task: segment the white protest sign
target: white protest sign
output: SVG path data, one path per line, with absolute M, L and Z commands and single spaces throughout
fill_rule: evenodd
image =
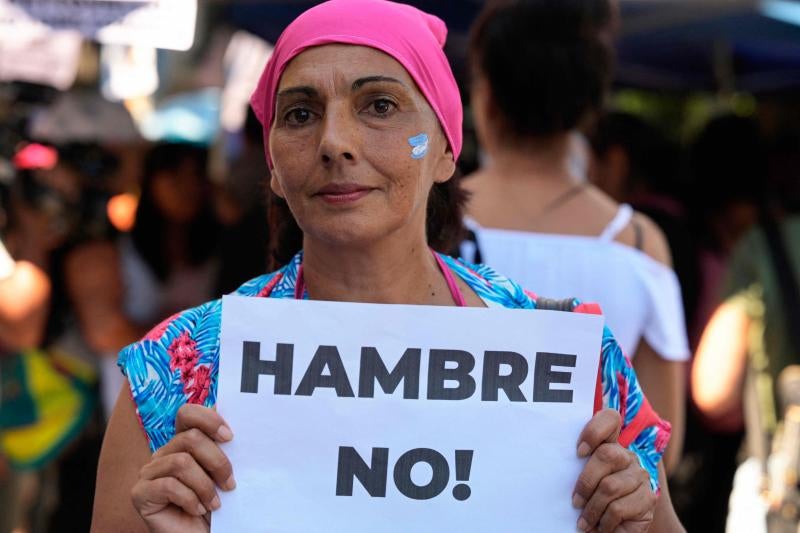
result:
M 197 10 L 197 0 L 0 0 L 0 35 L 26 37 L 31 34 L 39 34 L 44 28 L 77 30 L 85 36 L 102 43 L 147 46 L 166 49 L 187 50 L 193 45 Z
M 233 429 L 234 440 L 222 446 L 233 466 L 238 488 L 222 495 L 222 507 L 212 516 L 212 531 L 304 532 L 343 531 L 350 533 L 451 531 L 468 532 L 573 531 L 579 514 L 571 505 L 572 490 L 584 463 L 575 456 L 579 433 L 592 416 L 603 324 L 601 316 L 549 311 L 359 304 L 225 296 L 223 302 L 217 409 Z

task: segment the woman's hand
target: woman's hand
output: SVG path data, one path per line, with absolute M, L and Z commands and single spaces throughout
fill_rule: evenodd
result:
M 176 419 L 176 435 L 152 456 L 151 460 L 141 468 L 139 480 L 132 489 L 133 505 L 153 533 L 192 533 L 209 531 L 209 513 L 221 507 L 216 487 L 228 490 L 235 488 L 231 465 L 218 443 L 230 441 L 234 435 L 223 420 L 213 409 L 187 403 L 179 409 Z
M 589 458 L 576 484 L 572 503 L 582 511 L 577 528 L 582 531 L 637 533 L 648 531 L 653 519 L 657 498 L 651 489 L 649 475 L 640 465 L 636 455 L 617 443 L 621 429 L 620 413 L 612 409 L 605 409 L 596 414 L 583 430 L 579 439 L 578 456 Z

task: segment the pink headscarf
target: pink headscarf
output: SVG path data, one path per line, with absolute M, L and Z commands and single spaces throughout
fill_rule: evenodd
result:
M 280 36 L 270 59 L 251 98 L 251 104 L 264 129 L 264 141 L 267 159 L 271 169 L 272 163 L 269 151 L 269 134 L 274 115 L 276 93 L 280 78 L 287 64 L 304 50 L 310 47 L 335 43 L 359 45 L 377 49 L 394 58 L 407 70 L 436 114 L 453 153 L 454 159 L 458 158 L 462 145 L 462 106 L 457 85 L 442 48 L 447 37 L 447 28 L 442 20 L 408 5 L 382 0 L 330 0 L 306 11 L 291 23 Z

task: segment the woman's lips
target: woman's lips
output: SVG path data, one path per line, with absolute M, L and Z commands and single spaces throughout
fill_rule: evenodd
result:
M 365 196 L 371 192 L 373 188 L 361 185 L 349 184 L 332 184 L 324 187 L 315 194 L 326 202 L 332 204 L 344 204 L 353 202 Z

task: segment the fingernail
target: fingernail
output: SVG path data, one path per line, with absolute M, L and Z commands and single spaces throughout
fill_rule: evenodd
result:
M 221 441 L 226 442 L 232 440 L 233 436 L 232 431 L 224 424 L 218 428 L 217 435 Z
M 198 515 L 200 515 L 201 516 L 206 514 L 207 512 L 206 508 L 201 504 L 198 504 L 197 511 Z
M 573 494 L 572 503 L 574 508 L 578 509 L 582 509 L 586 503 L 583 497 L 578 494 L 579 493 L 575 493 Z
M 588 529 L 588 524 L 585 519 L 582 516 L 578 521 L 577 525 L 577 529 L 580 531 L 587 531 Z
M 585 442 L 581 442 L 578 447 L 577 452 L 578 456 L 581 457 L 585 457 L 589 455 L 590 451 L 590 446 Z
M 236 482 L 232 474 L 225 482 L 223 488 L 228 491 L 235 489 L 236 485 Z
M 215 495 L 214 499 L 211 501 L 210 506 L 212 511 L 214 511 L 220 508 L 221 504 L 219 497 Z

